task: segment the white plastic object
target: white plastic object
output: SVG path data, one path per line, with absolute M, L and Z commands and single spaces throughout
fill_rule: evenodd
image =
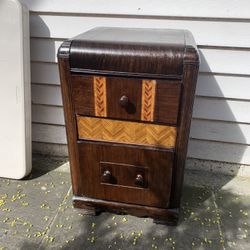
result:
M 0 0 L 0 177 L 5 177 L 9 178 L 20 179 L 30 173 L 32 165 L 31 140 L 31 108 L 30 73 L 29 31 L 29 10 L 17 0 Z

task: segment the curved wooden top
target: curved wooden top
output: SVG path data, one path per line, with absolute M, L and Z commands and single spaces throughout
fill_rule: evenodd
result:
M 118 28 L 98 27 L 82 34 L 72 39 L 69 53 L 70 55 L 70 66 L 73 71 L 104 72 L 108 74 L 116 72 L 123 74 L 150 75 L 157 75 L 160 77 L 168 76 L 173 77 L 182 75 L 183 66 L 185 54 L 188 47 L 196 62 L 198 57 L 195 43 L 191 35 L 188 31 L 182 30 L 158 29 Z

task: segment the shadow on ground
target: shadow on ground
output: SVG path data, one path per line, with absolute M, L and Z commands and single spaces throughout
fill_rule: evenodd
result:
M 69 171 L 69 166 L 64 164 L 68 163 L 68 158 L 66 157 L 57 157 L 45 156 L 37 154 L 36 154 L 32 156 L 32 169 L 31 173 L 23 180 L 28 180 L 40 177 L 43 175 L 52 171 L 55 170 L 61 171 L 62 170 L 58 170 L 59 168 L 61 169 L 64 165 L 65 167 L 62 171 Z
M 152 219 L 135 217 L 127 215 L 115 215 L 107 212 L 95 217 L 82 215 L 80 210 L 73 209 L 71 199 L 71 188 L 69 172 L 60 171 L 61 168 L 55 168 L 50 171 L 45 171 L 43 175 L 39 175 L 35 178 L 20 181 L 0 179 L 0 249 L 20 249 L 24 250 L 35 249 L 135 249 L 237 249 L 248 249 L 250 243 L 248 234 L 249 228 L 250 197 L 248 193 L 238 192 L 239 183 L 246 188 L 250 189 L 249 179 L 231 184 L 228 188 L 222 189 L 220 183 L 225 181 L 222 176 L 186 171 L 186 177 L 182 202 L 180 223 L 177 227 L 171 227 L 153 224 Z M 39 162 L 55 165 L 61 161 L 46 158 L 42 161 L 40 157 Z
M 39 249 L 144 249 L 243 249 L 247 249 L 250 243 L 248 237 L 249 218 L 248 215 L 250 198 L 240 196 L 227 192 L 216 192 L 205 188 L 185 187 L 183 203 L 180 222 L 177 227 L 170 227 L 154 224 L 151 219 L 140 218 L 124 215 L 117 215 L 104 213 L 97 217 L 87 216 L 82 216 L 80 212 L 71 208 L 71 203 L 70 198 L 66 201 L 63 208 L 59 213 L 51 227 L 47 238 L 44 238 Z M 39 247 L 27 241 L 23 241 L 21 249 L 25 250 Z

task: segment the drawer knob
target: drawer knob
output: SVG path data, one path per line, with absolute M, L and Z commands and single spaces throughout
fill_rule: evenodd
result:
M 101 180 L 102 178 L 102 182 L 107 183 L 112 183 L 112 175 L 110 171 L 109 170 L 105 170 L 102 175 Z
M 140 187 L 144 186 L 144 180 L 142 175 L 141 174 L 137 174 L 135 181 L 135 185 L 140 186 Z
M 119 103 L 121 106 L 121 107 L 125 108 L 128 107 L 129 103 L 129 98 L 126 96 L 124 95 L 120 98 Z

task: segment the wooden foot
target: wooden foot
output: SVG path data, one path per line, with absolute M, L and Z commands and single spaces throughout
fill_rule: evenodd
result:
M 87 210 L 88 214 L 94 215 L 98 215 L 103 211 L 114 212 L 120 214 L 129 214 L 134 215 L 140 217 L 149 217 L 153 218 L 155 223 L 160 224 L 168 225 L 169 226 L 173 226 L 177 225 L 179 214 L 178 209 L 167 209 L 144 206 L 128 204 L 124 203 L 107 201 L 103 200 L 90 198 L 86 197 L 82 197 L 74 196 L 73 201 L 74 207 L 84 209 L 82 210 Z
M 85 204 L 76 202 L 73 201 L 73 204 L 74 208 L 78 209 L 81 214 L 85 215 L 96 216 L 100 215 L 102 211 L 100 209 L 93 206 L 86 206 Z
M 80 210 L 79 208 L 79 213 L 84 214 L 82 215 L 87 215 L 94 216 L 98 215 L 98 212 L 94 209 L 81 208 Z
M 178 223 L 179 216 L 179 212 L 178 209 L 168 209 L 168 216 L 164 217 L 153 218 L 155 219 L 153 220 L 155 224 L 160 224 L 170 226 L 176 226 Z
M 171 218 L 161 219 L 155 219 L 152 221 L 156 224 L 158 224 L 170 226 L 176 226 L 178 223 L 178 219 L 173 218 L 169 217 Z
M 155 224 L 159 224 L 169 226 L 177 226 L 178 222 L 178 221 L 165 220 L 161 220 L 155 219 L 153 221 Z

